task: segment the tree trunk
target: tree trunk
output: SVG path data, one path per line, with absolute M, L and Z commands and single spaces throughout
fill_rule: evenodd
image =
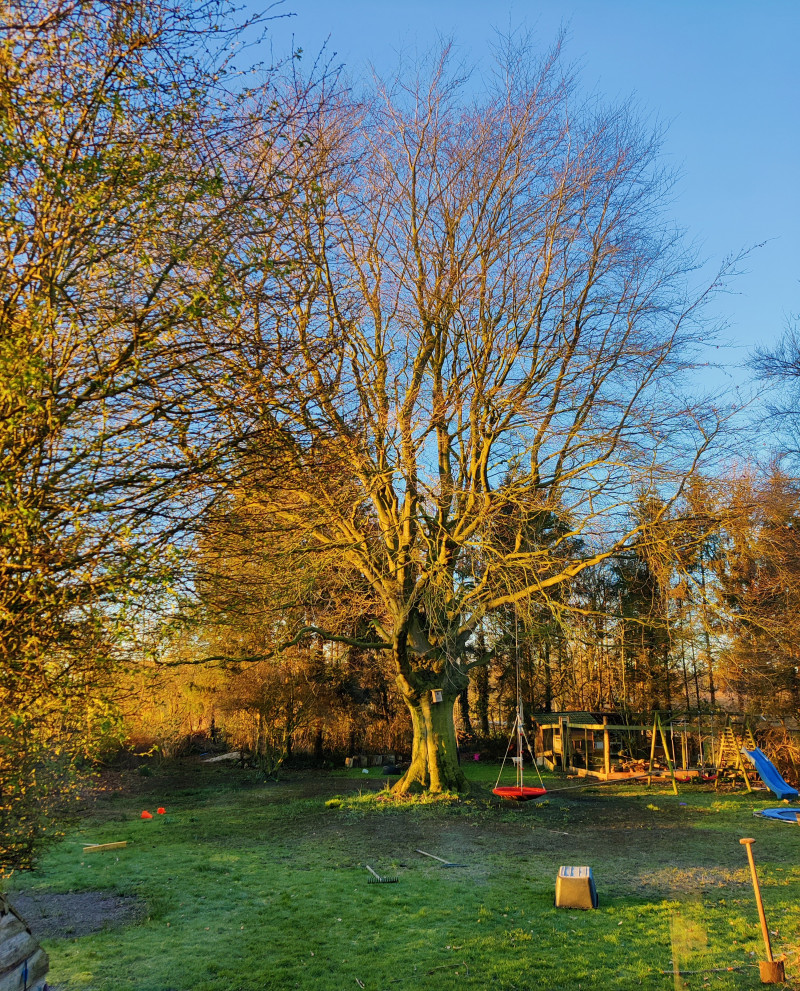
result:
M 466 686 L 458 696 L 459 710 L 463 726 L 464 732 L 469 737 L 473 736 L 473 728 L 471 722 L 469 699 L 469 688 Z
M 489 674 L 488 667 L 484 666 L 476 669 L 476 688 L 477 692 L 476 711 L 479 723 L 481 737 L 487 739 L 490 735 L 489 712 Z
M 715 707 L 716 703 L 716 695 L 714 673 L 714 664 L 709 631 L 708 604 L 706 594 L 706 585 L 703 555 L 701 553 L 700 562 L 701 585 L 702 599 L 702 623 L 706 649 L 708 680 L 709 697 L 711 708 Z
M 458 693 L 444 690 L 441 702 L 434 702 L 430 691 L 423 690 L 409 695 L 404 692 L 404 699 L 411 713 L 413 737 L 411 766 L 392 789 L 395 794 L 424 791 L 435 793 L 450 791 L 465 792 L 470 787 L 458 763 L 454 716 L 454 706 Z
M 322 721 L 317 723 L 314 742 L 314 756 L 316 760 L 321 761 L 324 755 L 324 725 Z
M 547 640 L 542 646 L 542 654 L 544 673 L 544 711 L 551 712 L 553 699 L 552 686 L 551 653 L 550 643 Z

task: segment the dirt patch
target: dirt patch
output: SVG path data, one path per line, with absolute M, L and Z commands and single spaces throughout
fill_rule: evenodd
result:
M 113 896 L 106 892 L 93 891 L 73 893 L 33 892 L 17 892 L 9 896 L 9 900 L 14 908 L 26 921 L 35 937 L 40 940 L 47 939 L 75 938 L 108 929 L 115 929 L 135 923 L 146 915 L 146 905 L 140 900 L 131 896 Z
M 657 870 L 643 871 L 639 877 L 639 883 L 666 896 L 671 896 L 702 893 L 720 888 L 727 889 L 737 886 L 748 886 L 750 878 L 746 868 L 730 869 L 719 866 L 712 868 L 694 868 L 682 866 L 683 867 L 667 867 Z

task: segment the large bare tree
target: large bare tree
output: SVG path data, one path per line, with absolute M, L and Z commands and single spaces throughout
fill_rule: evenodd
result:
M 385 613 L 369 645 L 391 652 L 398 686 L 410 711 L 414 732 L 412 764 L 396 789 L 462 789 L 466 785 L 457 763 L 452 707 L 473 666 L 487 662 L 476 635 L 492 610 L 533 601 L 561 608 L 557 589 L 582 570 L 632 545 L 639 529 L 628 509 L 644 491 L 658 491 L 665 511 L 719 427 L 716 413 L 683 396 L 684 377 L 698 331 L 701 301 L 686 294 L 687 259 L 662 213 L 669 181 L 660 171 L 657 141 L 625 107 L 609 109 L 580 99 L 556 52 L 542 60 L 510 45 L 482 81 L 457 79 L 447 52 L 415 75 L 377 83 L 361 102 L 330 97 L 294 166 L 303 195 L 288 207 L 285 222 L 268 248 L 293 303 L 251 311 L 246 343 L 216 392 L 231 424 L 259 430 L 246 452 L 251 472 L 240 499 L 265 510 L 270 527 L 293 532 L 298 553 L 337 557 L 364 575 Z

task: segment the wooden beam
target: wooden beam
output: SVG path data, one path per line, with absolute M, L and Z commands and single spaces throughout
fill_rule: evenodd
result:
M 620 724 L 613 724 L 612 723 L 572 723 L 571 726 L 576 729 L 585 729 L 589 730 L 600 731 L 607 729 L 611 731 L 644 731 L 652 728 L 648 725 Z M 537 725 L 542 729 L 554 729 L 559 728 L 560 723 L 542 723 L 537 721 Z
M 660 732 L 661 741 L 664 749 L 669 771 L 671 777 L 674 794 L 677 796 L 678 792 L 677 782 L 675 778 L 673 761 L 672 761 L 666 739 L 665 733 L 658 712 L 656 712 L 655 719 Z

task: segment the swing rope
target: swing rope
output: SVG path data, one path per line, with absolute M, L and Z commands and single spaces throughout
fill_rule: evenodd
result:
M 629 781 L 650 777 L 657 777 L 649 772 L 640 773 L 627 775 L 623 778 L 597 779 L 587 780 L 587 783 L 579 785 L 567 786 L 556 789 L 548 789 L 547 794 L 550 795 L 557 793 L 575 790 L 579 790 L 611 784 L 624 785 Z
M 508 743 L 498 776 L 495 783 L 494 788 L 498 787 L 503 771 L 515 734 L 517 724 L 515 719 L 514 727 L 509 737 Z
M 544 783 L 536 761 L 535 754 L 526 733 L 522 722 L 520 709 L 518 708 L 506 750 L 497 779 L 495 783 L 495 788 L 498 787 L 511 746 L 517 736 L 520 735 L 524 741 L 533 764 L 536 769 L 539 780 L 540 786 L 544 788 Z M 523 787 L 521 760 L 517 767 L 517 787 Z M 518 745 L 518 750 L 521 756 L 522 747 Z
M 497 792 L 499 785 L 512 743 L 516 737 L 517 749 L 517 756 L 514 760 L 516 764 L 516 787 L 519 797 L 524 796 L 523 754 L 522 741 L 524 740 L 531 758 L 532 763 L 536 770 L 542 792 L 546 791 L 536 760 L 535 755 L 524 728 L 521 688 L 521 680 L 519 654 L 518 618 L 515 606 L 515 667 L 516 711 L 515 718 L 506 750 L 493 791 Z

